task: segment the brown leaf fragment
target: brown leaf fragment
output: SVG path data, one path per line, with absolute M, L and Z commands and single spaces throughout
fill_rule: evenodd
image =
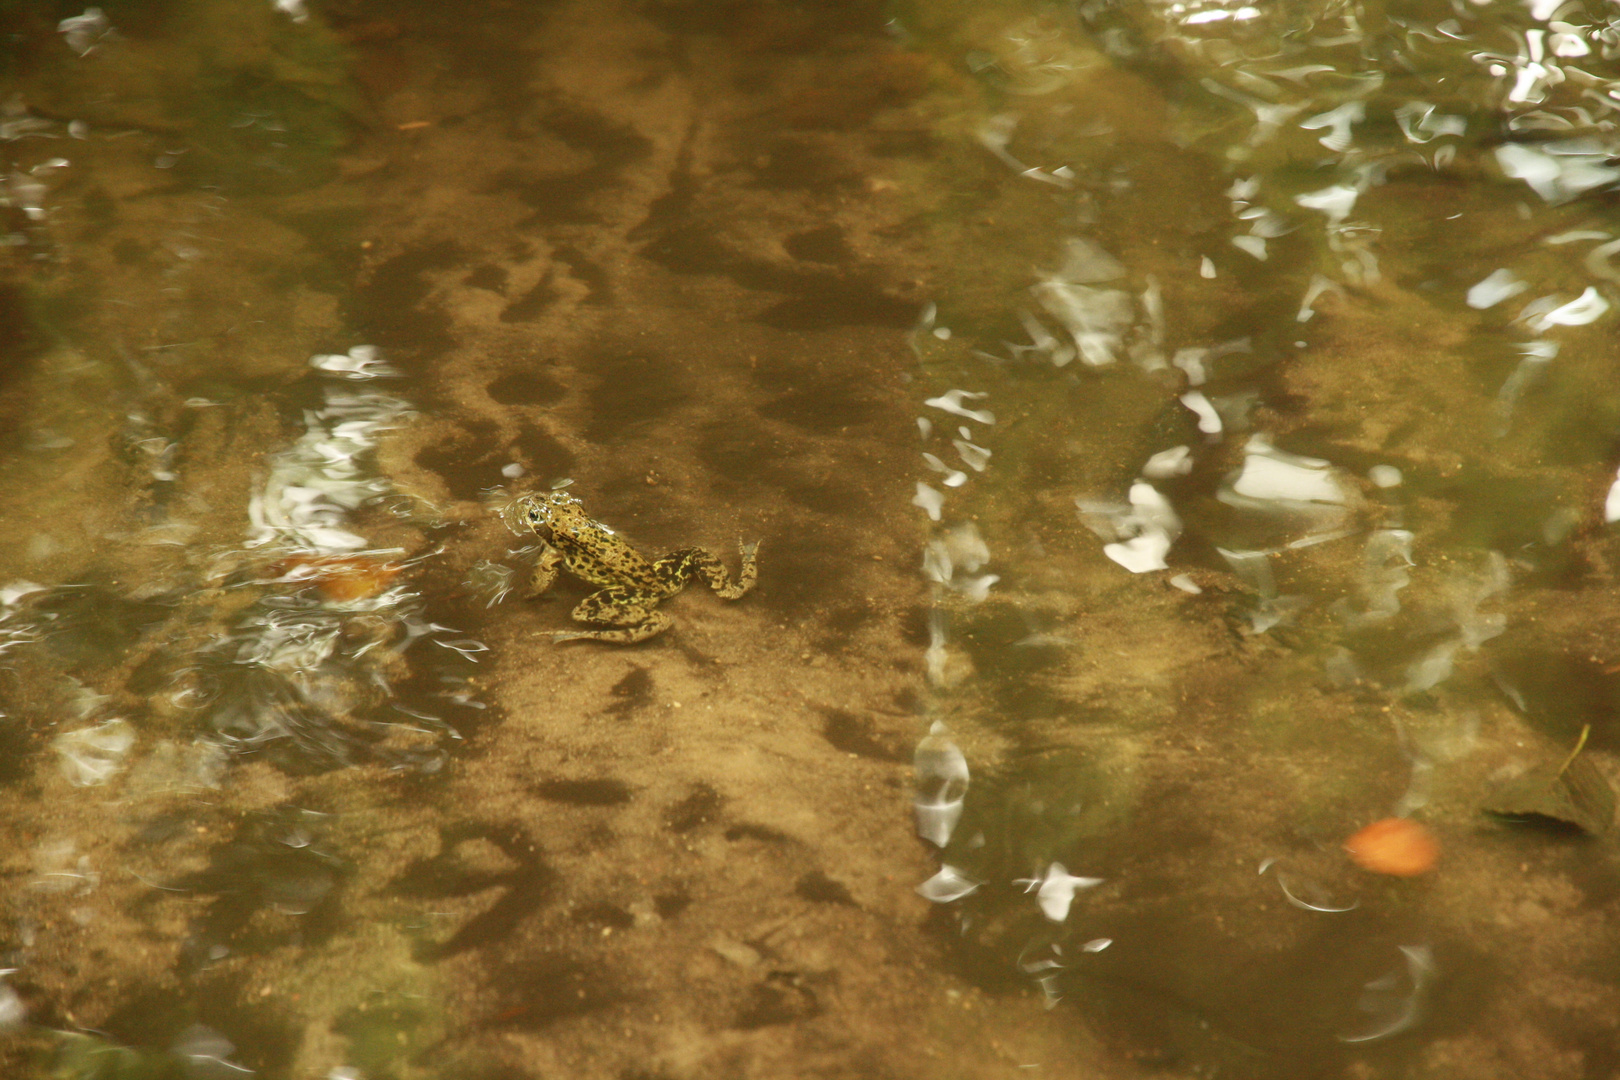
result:
M 1538 766 L 1505 783 L 1481 806 L 1485 812 L 1502 818 L 1526 822 L 1541 820 L 1572 825 L 1593 836 L 1605 834 L 1613 827 L 1616 805 L 1616 795 L 1606 779 L 1590 760 L 1578 756 L 1589 732 L 1586 727 L 1573 752 L 1560 764 Z

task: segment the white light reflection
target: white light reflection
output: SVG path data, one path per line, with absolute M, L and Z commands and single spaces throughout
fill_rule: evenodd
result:
M 1420 1020 L 1427 1001 L 1428 992 L 1438 975 L 1430 947 L 1424 945 L 1399 947 L 1405 961 L 1405 972 L 1395 971 L 1367 983 L 1358 1003 L 1358 1009 L 1373 1016 L 1373 1025 L 1364 1031 L 1349 1035 L 1339 1034 L 1340 1041 L 1350 1043 L 1370 1042 L 1386 1038 L 1411 1028 Z
M 941 848 L 945 847 L 962 814 L 970 777 L 966 759 L 959 747 L 949 738 L 948 730 L 943 723 L 936 721 L 931 727 L 929 735 L 919 742 L 914 755 L 915 788 L 914 807 L 917 835 Z
M 1104 883 L 1105 879 L 1071 876 L 1063 864 L 1054 862 L 1048 866 L 1044 875 L 1037 879 L 1016 879 L 1013 884 L 1025 886 L 1025 893 L 1035 891 L 1038 903 L 1045 917 L 1051 921 L 1060 923 L 1066 921 L 1077 890 L 1094 888 Z
M 1328 217 L 1328 229 L 1334 229 L 1342 225 L 1354 206 L 1360 193 L 1355 187 L 1340 184 L 1297 196 L 1293 199 L 1299 206 L 1320 211 Z
M 1242 235 L 1231 238 L 1231 243 L 1260 261 L 1266 261 L 1268 257 L 1267 244 L 1264 238 L 1252 235 Z
M 1313 305 L 1321 296 L 1330 292 L 1341 298 L 1345 297 L 1345 290 L 1336 282 L 1320 274 L 1314 274 L 1296 317 L 1297 322 L 1307 322 L 1317 313 Z
M 123 767 L 126 759 L 136 740 L 134 728 L 124 719 L 112 718 L 94 726 L 62 733 L 53 740 L 53 748 L 59 753 L 61 770 L 66 779 L 76 787 L 98 786 L 111 780 Z
M 916 485 L 916 493 L 911 501 L 913 505 L 922 509 L 932 521 L 937 522 L 941 520 L 944 501 L 944 495 L 936 489 L 925 483 L 918 481 Z
M 1190 391 L 1179 398 L 1181 403 L 1198 417 L 1197 426 L 1199 431 L 1207 435 L 1214 436 L 1223 433 L 1223 424 L 1219 414 L 1206 396 L 1201 391 Z
M 1263 436 L 1255 435 L 1246 443 L 1243 467 L 1227 490 L 1239 499 L 1222 498 L 1233 505 L 1274 503 L 1289 506 L 1303 504 L 1342 506 L 1348 502 L 1349 496 L 1331 464 L 1325 460 L 1290 454 L 1277 449 Z
M 1289 879 L 1279 870 L 1274 876 L 1287 901 L 1300 909 L 1320 913 L 1345 913 L 1356 909 L 1359 905 L 1359 899 L 1347 905 L 1333 905 L 1318 903 L 1312 903 L 1298 896 L 1294 890 L 1290 888 Z
M 1218 9 L 1207 9 L 1185 16 L 1180 20 L 1183 25 L 1198 25 L 1221 21 L 1244 21 L 1256 18 L 1260 15 L 1259 9 L 1251 6 L 1244 6 L 1234 10 Z
M 1595 288 L 1588 286 L 1578 298 L 1544 313 L 1536 315 L 1529 320 L 1529 327 L 1536 333 L 1542 333 L 1556 325 L 1571 326 L 1586 325 L 1596 320 L 1608 311 L 1611 305 Z
M 1115 280 L 1125 275 L 1125 269 L 1119 261 L 1091 241 L 1072 237 L 1067 243 L 1065 262 L 1060 269 L 1047 275 L 1030 290 L 1041 307 L 1068 331 L 1078 355 L 1088 366 L 1099 367 L 1114 364 L 1124 346 L 1124 337 L 1135 321 L 1135 306 L 1131 294 L 1122 289 L 1098 287 L 1100 283 Z
M 89 7 L 80 15 L 61 19 L 56 30 L 62 34 L 67 45 L 79 56 L 84 57 L 114 32 L 110 22 L 100 7 Z
M 917 893 L 933 903 L 949 903 L 969 895 L 978 889 L 982 883 L 972 879 L 956 868 L 948 865 L 942 865 L 941 869 L 934 875 L 915 888 Z
M 1080 499 L 1075 500 L 1082 522 L 1105 541 L 1104 554 L 1134 574 L 1167 569 L 1165 557 L 1182 529 L 1182 522 L 1167 499 L 1150 484 L 1139 480 L 1130 489 L 1128 504 L 1101 503 Z
M 366 539 L 346 528 L 349 512 L 392 490 L 390 482 L 372 467 L 369 460 L 382 433 L 398 426 L 414 414 L 407 401 L 377 392 L 328 385 L 323 407 L 305 412 L 306 433 L 292 447 L 272 458 L 272 470 L 262 488 L 250 496 L 249 514 L 252 525 L 247 546 L 256 547 L 279 539 L 298 549 L 320 553 L 353 552 L 367 547 Z M 343 355 L 319 355 L 311 358 L 311 366 L 353 382 L 394 375 L 369 346 L 360 346 Z
M 1151 456 L 1142 469 L 1143 475 L 1150 479 L 1166 479 L 1176 476 L 1185 475 L 1190 472 L 1193 464 L 1190 449 L 1184 445 L 1179 445 L 1170 449 L 1158 452 Z
M 1498 165 L 1507 177 L 1524 180 L 1546 203 L 1554 204 L 1565 202 L 1583 193 L 1620 181 L 1620 169 L 1608 164 L 1614 154 L 1612 148 L 1591 140 L 1566 140 L 1561 143 L 1545 143 L 1536 148 L 1515 142 L 1496 147 L 1494 152 Z
M 1257 147 L 1269 140 L 1296 115 L 1305 109 L 1305 104 L 1272 103 L 1238 92 L 1210 78 L 1200 79 L 1200 84 L 1211 93 L 1251 109 L 1255 113 L 1256 123 L 1247 141 L 1249 146 Z
M 1352 126 L 1365 118 L 1365 104 L 1359 101 L 1352 101 L 1326 112 L 1302 121 L 1299 126 L 1306 130 L 1318 130 L 1327 129 L 1328 133 L 1318 139 L 1319 143 L 1330 150 L 1340 153 L 1347 151 L 1353 145 Z
M 940 410 L 985 424 L 995 424 L 995 415 L 988 410 L 972 409 L 962 404 L 966 400 L 976 400 L 988 397 L 988 392 L 971 392 L 958 389 L 953 389 L 938 397 L 926 399 L 924 404 Z
M 1466 300 L 1469 307 L 1479 310 L 1485 310 L 1528 289 L 1530 284 L 1516 276 L 1511 270 L 1505 268 L 1496 270 L 1468 290 Z

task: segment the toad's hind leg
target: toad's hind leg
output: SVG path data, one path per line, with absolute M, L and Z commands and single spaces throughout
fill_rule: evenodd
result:
M 552 636 L 554 642 L 582 639 L 628 644 L 645 640 L 669 628 L 673 620 L 653 607 L 657 600 L 649 600 L 641 591 L 621 586 L 610 586 L 586 597 L 572 611 L 572 618 L 581 622 L 604 624 L 617 629 L 588 629 L 554 632 Z
M 740 572 L 734 582 L 725 566 L 718 557 L 706 549 L 693 548 L 672 552 L 654 562 L 654 571 L 661 579 L 683 584 L 695 575 L 700 578 L 718 595 L 727 600 L 737 599 L 744 595 L 754 586 L 757 576 L 757 551 L 759 544 L 755 542 L 751 544 L 740 544 L 741 562 Z

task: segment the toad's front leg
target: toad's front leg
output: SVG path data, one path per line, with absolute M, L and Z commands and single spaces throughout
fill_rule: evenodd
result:
M 530 598 L 538 597 L 548 590 L 557 577 L 564 558 L 562 552 L 542 540 L 542 548 L 535 564 L 531 580 Z

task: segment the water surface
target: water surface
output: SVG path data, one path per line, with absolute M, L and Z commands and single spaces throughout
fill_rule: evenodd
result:
M 1611 498 L 1620 418 L 1611 348 L 1620 31 L 1599 3 L 482 3 L 179 1 L 163 4 L 5 5 L 0 372 L 0 801 L 11 828 L 0 850 L 0 1061 L 7 1075 L 73 1077 L 870 1077 L 1605 1078 L 1620 1070 L 1612 787 L 1619 744 Z M 571 580 L 527 598 L 538 542 L 502 523 L 510 498 L 562 484 L 646 553 L 760 540 L 759 586 L 732 604 L 697 586 L 663 605 L 675 628 L 639 646 L 549 642 L 589 588 Z M 1417 821 L 1439 842 L 1438 865 L 1408 878 L 1357 867 L 1343 841 L 1388 817 Z

